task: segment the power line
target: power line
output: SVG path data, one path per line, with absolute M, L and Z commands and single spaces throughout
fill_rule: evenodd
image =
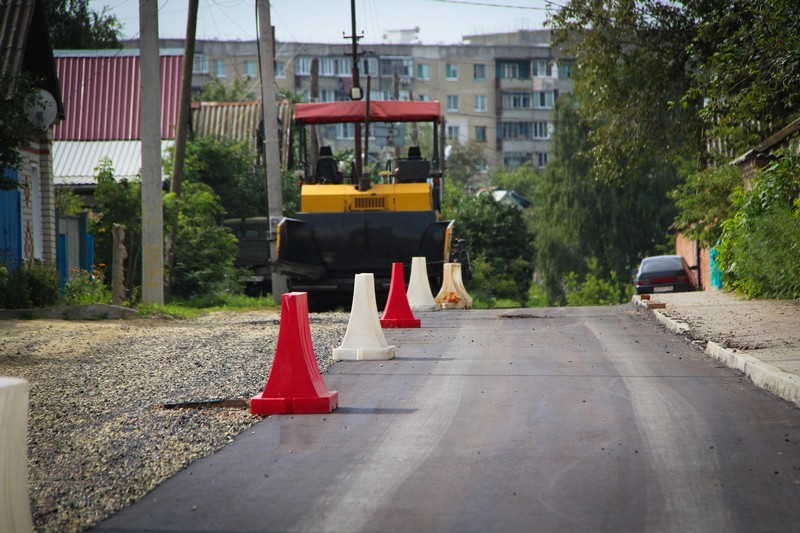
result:
M 548 11 L 550 7 L 523 6 L 504 4 L 485 2 L 474 2 L 463 0 L 431 0 L 442 3 L 466 5 L 474 6 L 519 9 L 527 10 Z M 553 2 L 544 0 L 546 4 L 557 6 L 559 5 Z

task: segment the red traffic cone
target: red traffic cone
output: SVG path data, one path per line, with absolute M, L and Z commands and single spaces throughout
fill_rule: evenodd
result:
M 338 407 L 338 391 L 327 391 L 318 366 L 311 339 L 308 312 L 307 294 L 303 292 L 294 292 L 282 295 L 281 318 L 276 350 L 271 369 L 264 392 L 251 399 L 251 413 L 256 415 L 328 413 Z
M 383 328 L 419 328 L 421 324 L 420 320 L 414 317 L 407 298 L 403 270 L 403 264 L 399 262 L 392 263 L 392 272 L 389 295 L 387 301 L 380 323 Z

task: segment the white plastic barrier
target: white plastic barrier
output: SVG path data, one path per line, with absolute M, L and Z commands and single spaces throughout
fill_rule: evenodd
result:
M 30 508 L 27 455 L 28 387 L 27 381 L 18 378 L 0 377 L 0 532 L 25 533 L 33 531 L 33 526 Z
M 471 308 L 473 303 L 472 299 L 465 289 L 461 273 L 461 263 L 445 263 L 443 273 L 443 284 L 435 300 L 444 309 L 467 309 Z
M 432 294 L 427 273 L 426 257 L 412 257 L 411 271 L 407 295 L 410 307 L 413 312 L 426 311 L 434 311 L 440 309 L 440 305 L 436 303 Z
M 394 357 L 396 350 L 395 346 L 388 345 L 380 323 L 377 307 L 375 292 L 374 277 L 373 273 L 363 273 L 355 275 L 353 300 L 347 329 L 341 346 L 333 350 L 334 359 L 341 360 L 388 360 Z

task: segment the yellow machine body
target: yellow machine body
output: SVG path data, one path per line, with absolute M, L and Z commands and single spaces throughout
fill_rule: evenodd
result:
M 301 211 L 308 213 L 330 213 L 390 211 L 428 211 L 433 210 L 432 186 L 428 183 L 401 183 L 397 184 L 373 184 L 369 190 L 361 192 L 354 185 L 346 184 L 303 184 L 301 191 Z

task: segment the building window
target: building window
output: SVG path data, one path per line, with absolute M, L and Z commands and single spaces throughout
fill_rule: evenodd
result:
M 507 79 L 519 79 L 519 66 L 514 63 L 506 63 L 501 65 L 501 74 L 502 78 Z
M 486 112 L 486 95 L 475 95 L 473 100 L 474 104 L 474 112 Z
M 528 153 L 516 152 L 506 152 L 503 157 L 504 164 L 507 168 L 514 169 L 520 167 L 524 163 L 531 160 L 532 154 Z
M 507 140 L 526 139 L 530 138 L 530 122 L 502 122 L 502 139 Z
M 519 92 L 507 92 L 503 94 L 503 109 L 528 109 L 532 107 L 531 97 L 531 93 Z
M 242 67 L 242 75 L 248 77 L 255 78 L 257 73 L 256 66 L 256 61 L 252 60 L 244 60 Z
M 344 57 L 334 59 L 336 75 L 341 77 L 346 76 L 350 76 L 352 73 L 352 61 L 351 59 Z
M 285 63 L 282 61 L 276 61 L 275 64 L 275 74 L 276 78 L 285 78 Z
M 458 80 L 458 68 L 457 64 L 453 64 L 447 63 L 446 66 L 446 80 Z
M 475 126 L 475 140 L 479 142 L 487 142 L 487 126 Z
M 430 68 L 428 64 L 417 64 L 417 79 L 422 80 L 430 80 Z
M 208 57 L 203 54 L 195 54 L 193 61 L 193 73 L 198 74 L 209 74 L 209 66 Z
M 551 76 L 551 66 L 547 60 L 534 60 L 532 64 L 533 71 L 533 75 L 537 77 L 547 77 Z
M 554 104 L 555 96 L 553 91 L 538 91 L 534 93 L 534 108 L 541 109 L 551 109 Z
M 458 126 L 447 126 L 447 136 L 448 140 L 452 140 L 460 138 L 459 137 L 460 131 L 460 127 Z
M 321 58 L 319 61 L 319 76 L 333 76 L 335 73 L 334 67 L 335 63 L 332 58 Z
M 571 78 L 571 70 L 572 62 L 568 60 L 559 60 L 557 70 L 558 74 L 558 78 L 563 79 L 567 79 Z
M 486 64 L 473 64 L 473 76 L 474 80 L 481 81 L 486 80 Z
M 458 95 L 447 95 L 446 103 L 446 107 L 447 111 L 457 112 L 459 109 L 459 100 Z
M 306 75 L 306 76 L 310 74 L 310 69 L 311 59 L 308 57 L 299 57 L 295 59 L 295 74 L 298 75 Z
M 224 60 L 213 60 L 213 66 L 214 76 L 219 79 L 226 77 L 226 64 Z
M 360 72 L 365 75 L 371 75 L 375 76 L 379 74 L 378 68 L 379 66 L 378 59 L 374 57 L 366 58 L 362 57 L 359 64 Z M 345 70 L 340 71 L 340 73 L 346 76 L 350 76 L 352 73 L 352 66 L 350 66 Z M 352 65 L 352 61 L 348 60 L 350 65 Z
M 336 139 L 354 139 L 354 131 L 355 131 L 353 123 L 343 123 L 339 124 L 336 124 Z
M 535 154 L 536 158 L 535 160 L 539 168 L 543 168 L 546 166 L 547 162 L 548 156 L 547 152 L 538 152 Z
M 428 102 L 432 101 L 431 100 L 431 96 L 429 95 L 418 95 L 418 97 L 419 101 Z
M 533 138 L 538 139 L 549 139 L 551 135 L 551 129 L 549 123 L 544 121 L 533 122 Z
M 489 169 L 488 168 L 488 164 L 486 160 L 483 159 L 479 161 L 478 166 L 478 171 L 482 173 L 487 173 Z
M 331 89 L 319 89 L 318 102 L 331 102 L 335 101 L 335 91 Z

